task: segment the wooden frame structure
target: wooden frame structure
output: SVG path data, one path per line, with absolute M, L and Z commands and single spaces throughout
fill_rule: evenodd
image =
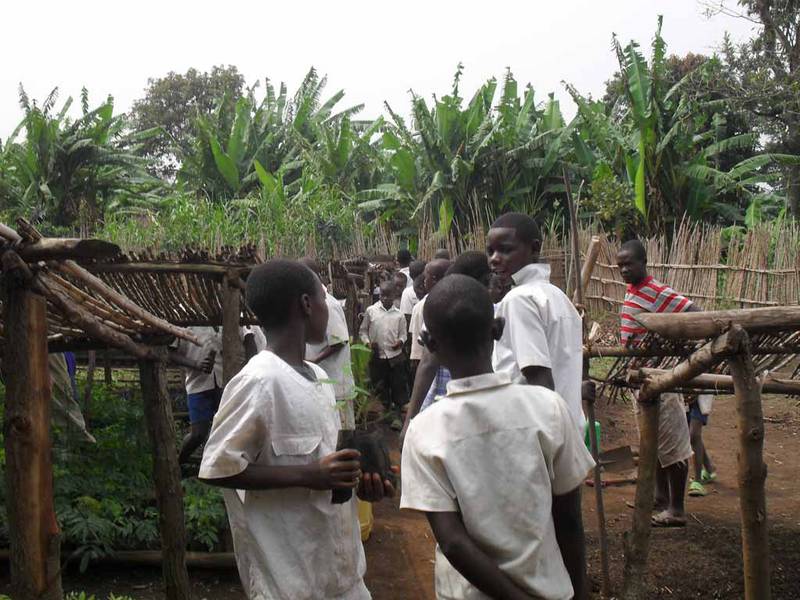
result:
M 18 220 L 16 230 L 0 223 L 0 258 L 3 286 L 1 336 L 3 343 L 3 369 L 6 388 L 5 438 L 12 596 L 20 600 L 61 600 L 60 534 L 54 510 L 50 430 L 51 383 L 48 368 L 48 351 L 116 348 L 138 361 L 146 424 L 154 455 L 154 477 L 162 547 L 160 556 L 167 599 L 184 600 L 190 598 L 182 490 L 172 409 L 166 390 L 165 364 L 179 360 L 166 352 L 166 346 L 175 336 L 196 344 L 200 342 L 185 326 L 223 326 L 223 374 L 226 382 L 242 367 L 244 356 L 238 330 L 241 325 L 258 322 L 243 303 L 244 278 L 259 259 L 246 249 L 214 257 L 201 252 L 187 251 L 177 258 L 151 255 L 123 257 L 118 246 L 98 240 L 46 239 L 26 221 Z M 336 292 L 356 300 L 354 282 L 369 267 L 365 260 L 354 260 L 353 273 L 339 262 L 327 266 Z M 195 368 L 200 366 L 182 358 L 176 364 Z
M 623 348 L 584 348 L 586 357 L 609 356 L 621 357 L 611 374 L 626 373 L 627 382 L 638 387 L 640 445 L 638 474 L 632 530 L 625 537 L 625 565 L 621 597 L 627 600 L 647 599 L 646 575 L 657 462 L 658 419 L 660 394 L 672 391 L 733 391 L 737 402 L 739 445 L 737 453 L 745 595 L 746 600 L 767 600 L 771 597 L 765 484 L 767 471 L 763 458 L 764 426 L 761 399 L 761 392 L 800 395 L 800 382 L 795 379 L 780 379 L 761 372 L 764 367 L 786 366 L 797 354 L 797 339 L 800 328 L 800 306 L 668 314 L 642 314 L 635 317 L 649 332 L 642 345 L 633 351 Z M 641 362 L 647 360 L 668 364 L 669 368 L 643 367 Z M 725 368 L 730 374 L 718 373 Z

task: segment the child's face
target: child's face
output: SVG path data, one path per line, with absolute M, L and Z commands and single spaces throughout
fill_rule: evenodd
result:
M 395 274 L 394 280 L 396 292 L 399 296 L 406 287 L 406 278 L 403 274 L 397 273 L 399 274 Z
M 321 283 L 317 279 L 316 292 L 310 299 L 311 310 L 309 316 L 307 335 L 307 342 L 312 343 L 322 343 L 326 338 L 326 333 L 328 321 L 328 311 L 325 293 Z
M 502 277 L 509 278 L 525 266 L 535 261 L 538 255 L 538 247 L 534 244 L 527 244 L 518 239 L 515 228 L 491 228 L 488 234 L 487 253 L 490 265 L 494 272 Z
M 387 310 L 392 307 L 396 297 L 395 288 L 392 286 L 382 285 L 380 291 L 380 300 L 382 304 Z

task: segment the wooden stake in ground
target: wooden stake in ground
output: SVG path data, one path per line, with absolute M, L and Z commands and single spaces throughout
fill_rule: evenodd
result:
M 222 280 L 223 292 L 222 300 L 223 304 L 222 358 L 223 362 L 223 379 L 225 385 L 235 375 L 239 372 L 244 364 L 244 350 L 240 334 L 241 304 L 241 289 L 239 284 L 240 276 L 238 270 L 230 270 Z
M 739 423 L 738 481 L 742 527 L 742 543 L 745 595 L 746 600 L 767 600 L 771 599 L 768 537 L 765 486 L 767 471 L 763 458 L 764 427 L 760 385 L 755 375 L 748 337 L 744 339 L 742 352 L 728 360 L 734 383 Z
M 145 417 L 153 453 L 156 496 L 159 513 L 159 525 L 163 555 L 162 570 L 167 600 L 188 600 L 191 596 L 186 561 L 186 538 L 180 468 L 178 463 L 177 444 L 171 405 L 167 389 L 165 367 L 166 351 L 162 349 L 154 350 L 160 361 L 144 360 L 139 362 L 140 377 Z
M 50 431 L 51 383 L 48 365 L 46 301 L 43 297 L 31 291 L 23 281 L 16 281 L 7 271 L 6 278 L 12 280 L 9 285 L 4 319 L 6 340 L 3 365 L 6 387 L 4 434 L 5 438 L 7 505 L 11 570 L 12 597 L 18 600 L 59 600 L 63 597 L 60 572 L 60 533 L 54 510 Z
M 740 326 L 734 326 L 731 330 L 708 343 L 670 370 L 646 380 L 638 395 L 640 437 L 638 474 L 632 530 L 625 536 L 625 562 L 621 597 L 626 600 L 643 600 L 649 597 L 646 581 L 648 556 L 657 464 L 658 419 L 660 394 L 679 387 L 682 382 L 689 380 L 706 371 L 711 365 L 738 352 L 741 342 L 746 334 Z

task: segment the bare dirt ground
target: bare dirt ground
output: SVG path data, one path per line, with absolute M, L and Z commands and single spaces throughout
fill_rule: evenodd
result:
M 736 476 L 737 431 L 734 399 L 719 396 L 704 437 L 719 472 L 719 479 L 705 498 L 687 498 L 688 524 L 685 529 L 653 530 L 650 558 L 651 599 L 731 599 L 743 597 L 741 547 Z M 770 534 L 773 599 L 791 600 L 800 598 L 800 416 L 796 401 L 780 397 L 766 397 L 764 405 L 766 424 L 765 460 L 768 466 L 767 501 Z M 376 600 L 433 600 L 433 539 L 423 515 L 398 511 L 398 499 L 375 506 L 376 525 L 371 538 L 365 545 L 368 563 L 367 584 Z M 131 569 L 91 567 L 86 575 L 68 573 L 64 579 L 66 590 L 85 590 L 105 599 L 109 591 L 143 600 L 164 598 L 157 569 Z M 604 495 L 611 550 L 610 560 L 613 588 L 619 590 L 623 565 L 622 536 L 630 525 L 631 511 L 626 502 L 633 502 L 634 486 L 606 488 Z M 212 600 L 241 600 L 243 596 L 234 571 L 195 571 L 191 573 L 196 598 Z M 603 425 L 603 448 L 636 443 L 635 429 L 628 406 L 599 404 L 598 413 Z M 594 597 L 599 599 L 599 559 L 594 492 L 586 486 L 583 501 L 588 543 L 589 571 L 595 587 Z M 0 593 L 7 592 L 7 565 L 0 575 Z

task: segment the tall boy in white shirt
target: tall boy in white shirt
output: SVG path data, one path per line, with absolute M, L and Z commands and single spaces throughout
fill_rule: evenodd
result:
M 254 269 L 247 279 L 247 303 L 263 325 L 269 349 L 256 355 L 226 386 L 205 450 L 199 476 L 207 483 L 224 487 L 240 577 L 250 600 L 284 599 L 291 600 L 326 598 L 340 600 L 363 600 L 371 598 L 363 582 L 365 563 L 355 500 L 333 505 L 330 489 L 357 488 L 361 475 L 357 450 L 336 450 L 340 421 L 331 384 L 322 382 L 328 377 L 320 367 L 304 361 L 306 343 L 320 343 L 325 335 L 328 317 L 324 291 L 318 278 L 306 267 L 294 261 L 272 260 Z M 374 474 L 365 474 L 358 491 L 362 499 L 375 500 L 394 490 Z
M 402 455 L 403 490 L 400 506 L 425 512 L 437 541 L 435 572 L 437 599 L 470 599 L 501 598 L 511 600 L 535 597 L 556 600 L 584 597 L 585 551 L 579 504 L 574 503 L 574 490 L 580 486 L 593 463 L 561 397 L 544 387 L 513 384 L 508 374 L 492 372 L 492 342 L 501 335 L 503 321 L 495 319 L 487 288 L 465 275 L 449 275 L 426 297 L 424 344 L 453 375 L 445 396 L 410 423 Z M 578 570 L 568 571 L 567 560 Z
M 505 319 L 505 331 L 495 347 L 493 362 L 496 371 L 508 373 L 513 382 L 541 385 L 559 393 L 567 403 L 576 427 L 582 434 L 586 423 L 582 407 L 581 385 L 583 372 L 582 323 L 580 316 L 567 296 L 556 286 L 549 282 L 550 266 L 538 262 L 541 243 L 539 228 L 531 217 L 520 213 L 508 213 L 499 217 L 492 225 L 487 237 L 487 252 L 492 270 L 501 277 L 512 279 L 514 286 L 497 305 L 497 317 Z

